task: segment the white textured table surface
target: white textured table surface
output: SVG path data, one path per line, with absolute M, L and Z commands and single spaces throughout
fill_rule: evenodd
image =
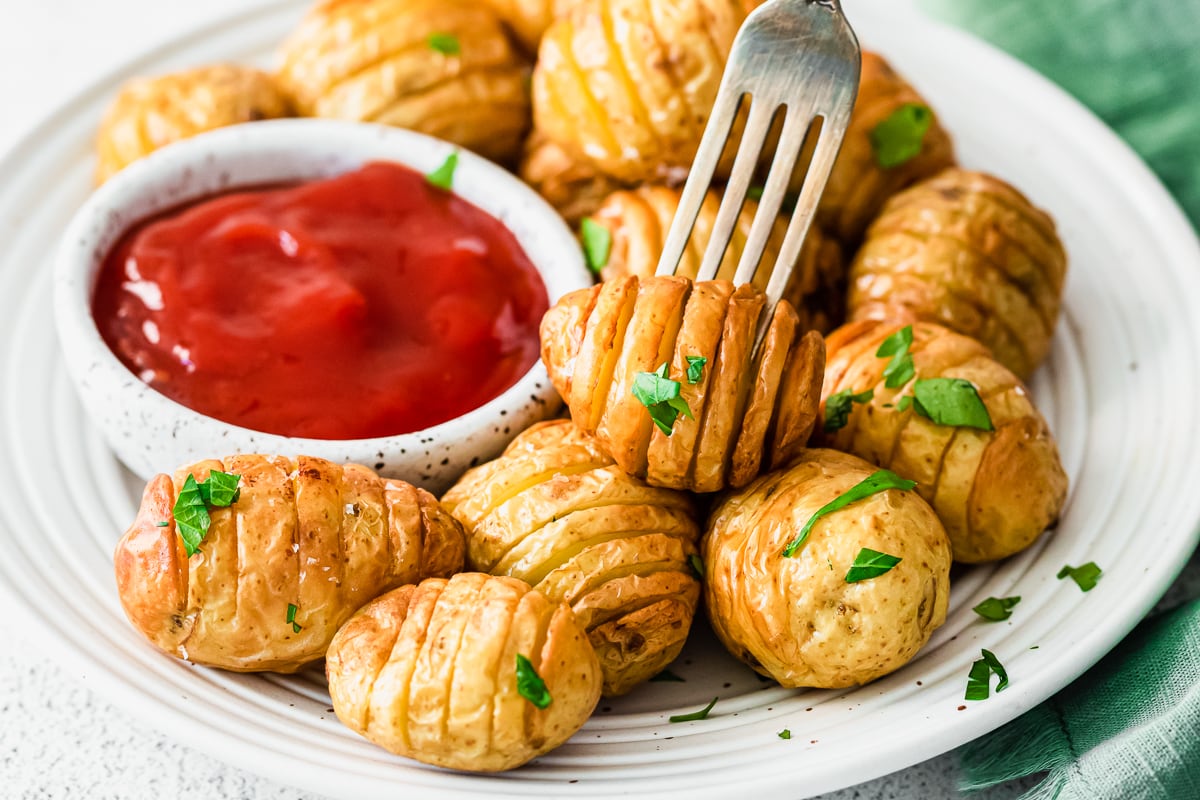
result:
M 0 614 L 0 798 L 244 798 L 249 799 L 317 797 L 229 766 L 147 728 L 91 690 L 86 667 L 55 662 L 43 653 L 35 635 L 8 614 Z M 205 0 L 204 4 L 179 0 L 42 0 L 33 2 L 2 0 L 0 4 L 0 157 L 41 118 L 90 81 L 155 43 L 243 7 L 255 0 Z M 954 797 L 956 776 L 953 757 L 946 755 L 879 780 L 826 796 L 826 800 Z M 1173 594 L 1193 596 L 1200 592 L 1200 565 L 1194 564 Z M 982 796 L 989 798 L 1013 798 L 1021 787 L 1011 786 Z

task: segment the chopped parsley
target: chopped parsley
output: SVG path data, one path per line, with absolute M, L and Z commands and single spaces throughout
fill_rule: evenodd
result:
M 686 356 L 685 358 L 688 365 L 686 372 L 688 383 L 693 385 L 697 384 L 702 380 L 704 368 L 707 362 L 707 358 L 702 356 Z
M 459 38 L 456 35 L 447 33 L 433 33 L 428 37 L 427 42 L 430 48 L 444 55 L 451 56 L 458 56 L 461 52 L 461 47 Z
M 694 553 L 688 555 L 688 564 L 698 578 L 703 579 L 705 568 L 702 558 Z
M 974 701 L 987 699 L 990 695 L 990 674 L 995 673 L 999 679 L 996 685 L 996 692 L 1004 690 L 1010 684 L 1006 670 L 995 655 L 987 649 L 981 649 L 982 658 L 973 662 L 968 677 L 965 699 Z
M 994 430 L 990 416 L 975 386 L 969 381 L 959 378 L 931 378 L 914 381 L 912 405 L 916 412 L 938 425 L 954 427 L 968 427 L 988 431 Z
M 981 617 L 990 621 L 1003 621 L 1009 619 L 1012 614 L 1012 608 L 1021 600 L 1019 596 L 1002 598 L 988 597 L 972 609 Z
M 680 397 L 681 383 L 667 378 L 667 365 L 665 361 L 655 372 L 639 372 L 635 377 L 631 391 L 634 397 L 647 408 L 653 422 L 665 436 L 672 434 L 674 424 L 680 414 L 690 419 L 694 418 L 686 400 Z
M 156 527 L 168 527 L 170 523 L 169 522 L 168 520 L 164 520 L 156 522 Z
M 908 103 L 901 106 L 874 127 L 869 135 L 876 163 L 883 169 L 889 169 L 903 165 L 920 154 L 925 136 L 933 122 L 933 112 L 927 106 L 917 103 Z
M 700 710 L 692 713 L 670 716 L 668 720 L 672 723 L 695 721 L 703 720 L 707 718 L 709 713 L 718 701 L 719 697 L 714 697 L 707 706 Z
M 831 395 L 826 402 L 824 429 L 828 434 L 841 429 L 846 425 L 854 403 L 866 403 L 872 401 L 874 394 L 873 388 L 856 394 L 851 389 L 845 389 Z
M 915 376 L 915 370 L 910 352 L 910 348 L 913 341 L 912 325 L 908 325 L 886 338 L 876 352 L 876 356 L 881 358 L 892 357 L 883 372 L 886 387 L 894 389 L 902 387 Z
M 611 254 L 612 240 L 612 233 L 608 228 L 590 217 L 586 217 L 581 221 L 580 230 L 580 236 L 586 263 L 589 269 L 594 273 L 599 274 L 608 263 Z
M 685 679 L 667 669 L 664 669 L 648 680 L 654 682 L 685 682 Z
M 867 548 L 862 548 L 856 557 L 850 569 L 844 577 L 845 583 L 854 583 L 875 578 L 889 571 L 901 562 L 901 558 Z
M 782 551 L 783 557 L 791 557 L 804 543 L 813 527 L 820 519 L 853 503 L 883 491 L 894 488 L 908 491 L 916 486 L 916 481 L 903 479 L 889 470 L 883 469 L 874 473 L 821 508 L 811 516 L 799 533 Z
M 449 191 L 452 189 L 454 177 L 458 163 L 458 152 L 456 151 L 450 154 L 440 166 L 426 176 L 428 182 L 433 185 L 444 190 Z
M 1071 577 L 1083 592 L 1087 592 L 1094 588 L 1102 574 L 1102 570 L 1092 561 L 1077 567 L 1066 565 L 1057 573 L 1057 578 L 1061 580 L 1066 577 Z
M 779 739 L 789 740 L 791 737 L 791 733 L 790 729 L 785 728 L 777 733 Z
M 294 633 L 298 633 L 301 632 L 302 628 L 295 620 L 296 614 L 298 610 L 298 606 L 294 604 L 289 603 L 287 609 L 286 622 L 291 625 Z
M 516 676 L 518 693 L 539 709 L 544 709 L 551 704 L 552 698 L 544 682 L 528 658 L 518 653 L 516 657 Z
M 177 497 L 172 511 L 180 536 L 184 543 L 186 555 L 190 557 L 195 553 L 208 532 L 211 522 L 209 510 L 216 507 L 228 507 L 239 498 L 238 482 L 241 476 L 214 470 L 204 482 L 197 482 L 193 474 L 188 475 Z

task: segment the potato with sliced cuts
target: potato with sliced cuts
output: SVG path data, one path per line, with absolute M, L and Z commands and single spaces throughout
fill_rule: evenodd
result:
M 761 470 L 778 468 L 801 450 L 815 422 L 824 364 L 824 349 L 819 332 L 805 329 L 789 302 L 781 301 L 773 311 L 763 348 L 752 355 L 758 319 L 765 306 L 765 295 L 748 283 L 736 289 L 727 281 L 695 282 L 681 276 L 621 277 L 564 296 L 544 317 L 541 325 L 542 357 L 554 385 L 567 402 L 573 421 L 596 438 L 621 469 L 656 486 L 707 492 L 748 484 Z M 634 391 L 640 382 L 678 393 L 674 398 L 640 395 Z
M 630 274 L 646 279 L 653 276 L 681 195 L 681 190 L 659 185 L 645 185 L 634 189 L 617 191 L 609 195 L 591 217 L 610 232 L 612 239 L 610 256 L 601 273 L 602 280 Z M 839 295 L 845 281 L 844 266 L 840 246 L 814 226 L 810 229 L 783 295 L 797 311 L 805 328 L 829 330 L 830 310 L 825 307 L 830 296 Z M 714 226 L 722 195 L 711 189 L 703 201 L 693 229 L 675 274 L 695 278 Z M 736 222 L 730 241 L 715 277 L 732 281 L 757 211 L 757 202 L 747 199 Z M 757 288 L 765 290 L 787 229 L 788 217 L 780 216 L 774 223 L 753 282 Z
M 853 319 L 909 318 L 937 322 L 980 341 L 991 349 L 998 360 L 1019 376 L 1026 379 L 1047 356 L 1060 308 L 1067 264 L 1066 254 L 1051 218 L 1007 183 L 983 173 L 951 168 L 895 196 L 872 226 L 852 265 L 848 310 Z
M 877 468 L 857 457 L 829 450 L 805 450 L 788 468 L 762 476 L 741 490 L 726 494 L 712 512 L 703 541 L 706 607 L 715 632 L 730 652 L 759 672 L 787 687 L 842 688 L 870 682 L 907 664 L 945 619 L 949 600 L 951 555 L 946 533 L 929 505 L 914 492 L 895 487 L 879 491 L 817 518 L 803 543 L 790 555 L 783 554 L 818 511 L 870 477 Z M 863 577 L 850 572 L 862 560 L 864 549 L 885 555 L 883 572 Z
M 429 493 L 398 480 L 384 479 L 362 465 L 339 465 L 319 458 L 241 455 L 189 465 L 172 476 L 158 475 L 147 484 L 137 518 L 118 543 L 114 556 L 116 581 L 122 605 L 133 626 L 161 651 L 196 663 L 240 672 L 259 671 L 293 672 L 322 657 L 335 632 L 359 607 L 386 590 L 430 576 L 449 576 L 463 567 L 465 544 L 462 528 Z M 203 507 L 210 523 L 190 557 L 183 537 L 195 523 L 186 503 L 177 510 L 181 493 L 192 497 L 189 478 L 204 486 L 214 470 L 231 475 L 238 492 L 231 505 Z
M 600 698 L 601 677 L 597 658 L 569 606 L 551 600 L 522 581 L 476 573 L 460 573 L 448 579 L 432 578 L 395 589 L 367 604 L 337 632 L 326 655 L 326 670 L 334 711 L 345 725 L 386 750 L 430 764 L 453 769 L 490 772 L 516 768 L 566 742 L 586 721 Z
M 496 161 L 515 162 L 530 123 L 529 65 L 511 43 L 500 21 L 488 4 L 457 0 L 324 0 L 313 7 L 281 48 L 278 77 L 304 115 L 373 122 L 407 128 L 454 142 Z
M 984 345 L 933 323 L 912 323 L 912 343 L 909 349 L 916 377 L 900 387 L 888 388 L 883 373 L 892 358 L 875 355 L 884 341 L 904 328 L 903 323 L 866 320 L 844 325 L 827 338 L 828 357 L 822 401 L 824 411 L 832 394 L 873 392 L 867 402 L 853 403 L 843 427 L 818 433 L 817 441 L 850 452 L 917 482 L 916 491 L 931 504 L 947 528 L 956 561 L 974 563 L 1001 559 L 1027 548 L 1057 520 L 1065 501 L 1068 483 L 1053 436 L 1020 379 L 993 358 Z M 926 407 L 921 414 L 913 397 L 925 379 L 955 379 L 966 382 L 986 413 L 987 426 L 943 423 Z
M 574 156 L 561 146 L 535 132 L 527 138 L 518 171 L 519 176 L 531 186 L 573 227 L 595 211 L 609 194 L 624 186 L 621 182 L 600 172 L 586 159 Z
M 549 598 L 569 603 L 599 657 L 605 696 L 622 695 L 659 672 L 677 656 L 687 637 L 699 597 L 699 583 L 688 561 L 695 553 L 699 530 L 692 501 L 684 492 L 652 487 L 620 470 L 592 437 L 567 420 L 539 423 L 518 436 L 498 459 L 468 471 L 443 498 L 443 504 L 467 529 L 469 567 L 526 581 Z
M 247 122 L 291 116 L 294 110 L 286 94 L 271 76 L 257 69 L 229 64 L 217 64 L 154 77 L 134 79 L 123 85 L 104 117 L 96 138 L 97 161 L 94 180 L 98 185 L 131 163 L 166 145 L 214 129 Z
M 565 13 L 578 0 L 483 0 L 495 13 L 516 38 L 527 53 L 534 54 L 543 34 L 553 20 Z

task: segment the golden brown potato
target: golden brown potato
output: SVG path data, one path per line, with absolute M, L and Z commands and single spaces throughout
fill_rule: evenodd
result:
M 554 19 L 565 13 L 576 0 L 482 0 L 510 30 L 528 53 L 535 53 L 543 33 Z
M 358 608 L 387 589 L 427 577 L 450 575 L 462 568 L 465 546 L 462 528 L 428 493 L 401 481 L 382 479 L 364 466 L 337 464 L 313 457 L 288 458 L 242 455 L 190 465 L 172 477 L 160 474 L 149 481 L 136 519 L 117 545 L 114 558 L 118 592 L 129 621 L 159 649 L 178 658 L 235 671 L 293 672 L 322 656 L 338 627 Z M 172 510 L 189 474 L 203 482 L 214 469 L 240 476 L 240 494 L 231 507 L 210 508 L 211 526 L 196 552 L 189 559 Z
M 197 68 L 152 78 L 135 79 L 124 85 L 107 111 L 99 129 L 96 142 L 97 156 L 95 183 L 102 183 L 129 164 L 163 146 L 216 128 L 253 121 L 290 116 L 292 112 L 290 102 L 271 76 L 252 68 L 225 64 Z
M 677 656 L 687 637 L 699 596 L 699 584 L 687 560 L 695 553 L 699 532 L 690 498 L 680 491 L 651 487 L 621 471 L 593 439 L 566 419 L 537 424 L 517 437 L 500 458 L 468 471 L 441 501 L 467 530 L 469 568 L 525 580 L 553 602 L 566 601 L 571 607 L 599 656 L 606 696 L 621 695 L 658 673 Z
M 581 0 L 549 27 L 542 39 L 533 78 L 534 129 L 574 156 L 588 159 L 600 171 L 629 184 L 644 182 L 679 182 L 690 167 L 715 99 L 732 41 L 747 12 L 760 3 L 755 0 Z
M 815 331 L 804 332 L 794 309 L 784 300 L 777 305 L 761 348 L 752 355 L 757 322 L 765 304 L 765 295 L 747 284 L 736 289 L 727 281 L 698 282 L 677 275 L 640 279 L 627 275 L 565 296 L 545 314 L 541 327 L 542 358 L 575 423 L 596 438 L 622 469 L 654 485 L 705 492 L 745 485 L 764 469 L 777 468 L 802 448 L 816 418 L 824 360 L 822 337 Z M 649 410 L 632 392 L 639 373 L 653 373 L 664 363 L 690 413 L 674 420 L 669 437 L 656 427 Z M 689 357 L 706 359 L 697 382 L 688 381 Z
M 463 0 L 325 0 L 316 6 L 283 46 L 279 79 L 294 97 L 302 114 L 375 122 L 411 129 L 448 140 L 498 161 L 515 161 L 530 121 L 529 68 L 510 43 L 499 20 L 487 5 Z
M 928 103 L 876 53 L 864 52 L 859 92 L 842 146 L 821 199 L 816 218 L 819 225 L 849 248 L 856 248 L 863 233 L 891 195 L 911 184 L 955 164 L 952 141 L 935 116 L 921 142 L 920 152 L 902 163 L 887 167 L 881 166 L 871 134 L 883 122 L 906 105 L 915 104 L 928 108 Z
M 681 190 L 661 186 L 645 185 L 635 189 L 613 192 L 591 216 L 612 233 L 611 257 L 600 275 L 605 280 L 629 274 L 648 279 L 655 274 L 662 249 L 681 196 Z M 828 331 L 830 319 L 823 305 L 826 296 L 844 281 L 844 264 L 839 246 L 814 226 L 809 231 L 795 268 L 783 295 L 799 313 L 802 327 Z M 702 204 L 682 259 L 674 274 L 695 278 L 717 216 L 722 195 L 711 189 Z M 716 277 L 732 281 L 757 211 L 757 203 L 748 199 L 743 207 Z M 781 216 L 774 225 L 759 269 L 753 281 L 758 288 L 765 289 L 787 230 L 788 219 Z
M 845 453 L 819 449 L 806 451 L 785 470 L 765 475 L 745 488 L 726 496 L 713 512 L 703 541 L 706 605 L 713 628 L 730 652 L 785 687 L 841 688 L 869 682 L 905 665 L 945 620 L 949 596 L 950 549 L 944 529 L 929 506 L 916 493 L 889 488 L 818 519 L 804 544 L 789 558 L 782 552 L 818 510 L 875 472 L 872 465 Z M 845 578 L 863 547 L 899 558 L 899 563 L 880 576 L 851 583 Z
M 573 157 L 560 146 L 545 139 L 534 132 L 528 139 L 519 170 L 520 177 L 529 184 L 573 227 L 597 208 L 609 194 L 621 187 L 619 182 L 600 173 L 586 160 Z
M 844 428 L 821 435 L 823 441 L 918 482 L 916 490 L 932 505 L 947 529 L 956 561 L 974 563 L 1004 558 L 1026 548 L 1057 519 L 1065 499 L 1068 483 L 1053 437 L 1022 382 L 976 341 L 931 323 L 913 323 L 911 352 L 916 379 L 959 378 L 972 383 L 988 412 L 994 431 L 939 425 L 909 407 L 899 410 L 900 397 L 913 394 L 912 382 L 898 389 L 887 389 L 882 372 L 891 360 L 875 356 L 880 344 L 903 326 L 896 322 L 863 321 L 846 324 L 827 338 L 828 353 L 822 408 L 830 395 L 849 389 L 856 394 L 873 388 L 873 399 L 854 406 Z
M 1068 260 L 1052 219 L 1010 185 L 990 175 L 951 168 L 893 197 L 871 228 L 852 265 L 848 310 L 853 319 L 909 318 L 941 323 L 988 346 L 1000 362 L 1022 378 L 1028 378 L 1048 353 L 1060 306 Z
M 326 670 L 335 713 L 345 725 L 386 750 L 430 764 L 459 770 L 496 771 L 515 768 L 563 743 L 583 725 L 599 700 L 601 681 L 597 658 L 568 605 L 552 602 L 520 580 L 462 572 L 447 580 L 434 578 L 393 590 L 366 605 L 339 630 L 327 653 Z M 548 692 L 549 703 L 540 708 L 529 697 L 540 699 L 535 691 L 522 694 L 519 658 L 527 659 Z

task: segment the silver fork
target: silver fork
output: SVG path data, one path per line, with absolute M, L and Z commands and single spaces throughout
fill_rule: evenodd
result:
M 712 232 L 695 280 L 712 280 L 718 271 L 778 111 L 784 115 L 783 126 L 746 244 L 734 275 L 735 286 L 752 281 L 810 129 L 820 121 L 813 153 L 776 263 L 771 268 L 765 312 L 760 315 L 756 347 L 765 334 L 774 307 L 787 284 L 842 141 L 857 92 L 861 66 L 861 49 L 836 0 L 769 0 L 748 16 L 733 42 L 718 94 L 658 262 L 657 275 L 674 274 L 745 97 L 749 100 L 749 114 Z

